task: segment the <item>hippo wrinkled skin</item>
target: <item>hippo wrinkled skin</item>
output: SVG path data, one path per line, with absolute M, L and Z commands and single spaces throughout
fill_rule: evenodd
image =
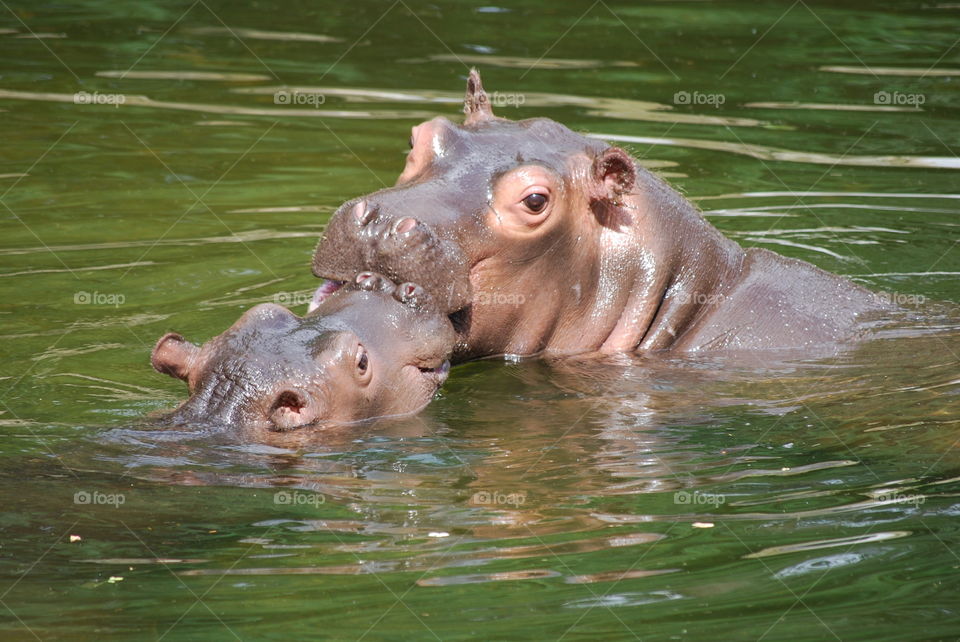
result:
M 150 359 L 156 370 L 187 381 L 191 397 L 165 419 L 170 424 L 219 424 L 282 431 L 310 424 L 339 424 L 418 411 L 430 401 L 447 376 L 455 334 L 450 322 L 423 288 L 409 282 L 396 286 L 379 274 L 362 273 L 303 318 L 276 304 L 260 304 L 249 310 L 227 331 L 199 347 L 172 332 L 160 338 Z
M 380 272 L 392 279 L 420 282 L 442 304 L 458 332 L 455 361 L 506 353 L 517 354 L 677 350 L 686 351 L 793 348 L 838 344 L 854 337 L 884 304 L 868 290 L 810 264 L 761 249 L 745 249 L 721 234 L 680 194 L 640 165 L 624 150 L 574 132 L 547 117 L 514 121 L 494 116 L 476 70 L 469 75 L 462 126 L 440 117 L 413 127 L 407 164 L 394 186 L 347 202 L 334 214 L 314 254 L 313 271 L 328 292 L 362 268 Z

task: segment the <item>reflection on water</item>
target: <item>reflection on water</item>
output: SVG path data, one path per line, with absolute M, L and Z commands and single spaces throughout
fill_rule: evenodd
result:
M 638 63 L 629 61 L 589 59 L 566 59 L 547 57 L 534 58 L 513 56 L 460 54 L 434 54 L 424 58 L 400 59 L 401 63 L 417 64 L 427 62 L 455 63 L 482 66 L 495 66 L 527 70 L 535 68 L 555 70 L 572 69 L 587 69 L 601 67 L 639 67 Z
M 960 158 L 953 156 L 949 157 L 884 155 L 880 156 L 867 155 L 831 154 L 795 151 L 738 142 L 734 143 L 721 141 L 689 139 L 680 139 L 595 133 L 590 136 L 604 140 L 653 145 L 665 145 L 687 147 L 715 151 L 722 151 L 745 155 L 762 160 L 811 163 L 835 166 L 853 166 L 960 169 Z
M 424 120 L 441 114 L 421 111 L 369 110 L 339 110 L 320 108 L 328 97 L 338 97 L 350 102 L 414 102 L 459 105 L 463 99 L 461 93 L 420 91 L 405 93 L 372 89 L 298 86 L 272 86 L 251 88 L 234 88 L 232 94 L 271 96 L 275 104 L 288 105 L 313 104 L 312 108 L 282 107 L 248 107 L 233 105 L 154 100 L 146 96 L 117 93 L 102 94 L 103 100 L 98 102 L 97 93 L 59 94 L 0 89 L 0 98 L 57 102 L 117 108 L 124 107 L 143 107 L 204 112 L 227 115 L 283 117 L 382 119 L 404 118 Z M 590 114 L 609 118 L 680 124 L 735 126 L 763 126 L 763 120 L 672 112 L 670 106 L 649 102 L 610 98 L 543 93 L 524 93 L 523 104 L 528 107 L 581 106 Z M 100 71 L 97 76 L 116 78 L 246 82 L 269 80 L 266 76 L 212 72 L 150 71 Z
M 960 69 L 952 69 L 936 66 L 921 68 L 893 67 L 862 67 L 835 65 L 827 65 L 819 68 L 823 71 L 850 74 L 859 74 L 877 76 L 938 77 L 948 77 L 960 75 Z
M 193 71 L 159 71 L 137 70 L 109 70 L 95 72 L 98 77 L 123 79 L 125 78 L 136 79 L 175 80 L 202 81 L 255 82 L 268 81 L 272 77 L 260 74 L 251 74 Z
M 295 32 L 270 31 L 236 27 L 196 27 L 184 30 L 188 33 L 199 35 L 217 35 L 247 39 L 264 40 L 272 40 L 294 42 L 330 43 L 343 42 L 342 38 L 319 34 Z
M 280 117 L 386 119 L 398 118 L 424 120 L 434 116 L 431 112 L 375 110 L 374 111 L 340 110 L 288 107 L 249 107 L 155 100 L 143 95 L 111 94 L 102 103 L 96 102 L 96 98 L 87 99 L 84 95 L 55 93 L 23 91 L 0 89 L 0 99 L 59 102 L 76 104 L 89 99 L 89 104 L 106 109 L 116 109 L 128 107 L 147 107 L 155 109 L 179 110 L 228 115 Z M 168 75 L 181 75 L 177 73 Z
M 117 488 L 126 479 L 185 486 L 264 489 L 249 502 L 262 504 L 261 516 L 279 510 L 286 517 L 255 521 L 247 530 L 362 535 L 288 547 L 289 537 L 259 537 L 252 541 L 278 564 L 263 566 L 264 555 L 251 555 L 249 563 L 222 565 L 213 560 L 197 561 L 180 575 L 341 575 L 417 571 L 419 587 L 552 578 L 575 584 L 636 579 L 676 572 L 677 568 L 625 568 L 586 573 L 581 569 L 621 559 L 626 548 L 677 548 L 696 526 L 713 526 L 739 533 L 786 523 L 810 523 L 810 536 L 797 529 L 789 544 L 760 545 L 768 539 L 752 537 L 741 556 L 751 559 L 840 547 L 848 550 L 914 534 L 918 514 L 934 520 L 941 510 L 952 510 L 956 478 L 942 473 L 958 469 L 957 453 L 945 447 L 956 442 L 956 365 L 960 328 L 918 335 L 906 326 L 848 352 L 822 360 L 746 355 L 701 358 L 577 357 L 547 363 L 534 360 L 508 365 L 487 362 L 464 366 L 438 402 L 424 415 L 347 427 L 241 436 L 231 430 L 182 432 L 119 428 L 98 436 L 99 447 L 60 457 L 69 469 L 111 471 Z M 824 539 L 813 525 L 829 517 L 884 525 L 884 529 Z M 923 374 L 903 370 L 903 355 L 923 360 Z M 910 465 L 894 454 L 904 448 L 904 431 L 912 432 Z M 150 389 L 122 390 L 126 400 L 141 399 Z M 108 381 L 92 380 L 87 386 L 117 391 Z M 513 560 L 511 570 L 478 571 Z
M 922 108 L 885 105 L 835 104 L 818 103 L 784 102 L 749 102 L 743 107 L 763 109 L 797 109 L 831 111 L 889 112 L 913 112 L 922 111 Z
M 578 5 L 354 4 L 90 2 L 51 6 L 14 4 L 0 23 L 0 135 L 0 214 L 8 218 L 0 244 L 0 427 L 3 431 L 0 597 L 10 616 L 0 624 L 3 638 L 77 639 L 375 639 L 903 639 L 956 637 L 960 409 L 958 291 L 956 153 L 954 13 L 949 3 L 926 7 L 671 3 Z M 498 114 L 516 119 L 545 116 L 625 146 L 645 166 L 668 176 L 724 233 L 747 246 L 765 246 L 850 277 L 905 304 L 903 318 L 853 350 L 831 355 L 690 355 L 475 362 L 456 367 L 436 402 L 418 416 L 322 430 L 251 434 L 210 427 L 159 431 L 148 418 L 186 398 L 186 387 L 149 369 L 152 342 L 171 330 L 202 341 L 216 335 L 256 302 L 275 301 L 302 313 L 317 283 L 309 271 L 310 254 L 331 212 L 346 200 L 391 184 L 403 165 L 410 125 L 436 115 L 459 119 L 464 75 L 479 65 Z
M 960 329 L 917 335 L 907 326 L 890 336 L 826 360 L 710 358 L 575 358 L 556 361 L 482 362 L 460 367 L 440 400 L 420 417 L 378 422 L 346 430 L 245 437 L 232 433 L 154 431 L 147 426 L 88 432 L 54 460 L 34 461 L 18 472 L 42 485 L 14 502 L 46 515 L 69 509 L 70 493 L 50 492 L 59 485 L 125 497 L 121 507 L 85 507 L 88 518 L 61 527 L 83 538 L 74 549 L 56 550 L 53 560 L 91 590 L 118 582 L 143 601 L 127 605 L 140 618 L 176 618 L 190 603 L 179 598 L 150 599 L 149 585 L 217 591 L 219 613 L 236 624 L 251 607 L 243 599 L 255 594 L 260 608 L 283 609 L 273 595 L 280 587 L 308 603 L 359 599 L 380 612 L 405 590 L 410 607 L 435 617 L 436 589 L 467 591 L 444 599 L 495 620 L 505 590 L 533 592 L 555 613 L 614 609 L 632 622 L 645 607 L 672 605 L 682 622 L 705 601 L 736 611 L 736 626 L 763 629 L 791 603 L 790 591 L 801 591 L 827 577 L 875 603 L 889 590 L 897 565 L 909 564 L 913 575 L 894 584 L 918 592 L 940 571 L 944 549 L 930 529 L 946 534 L 957 515 L 956 402 L 960 384 L 955 375 Z M 337 632 L 370 625 L 363 610 L 338 621 Z M 95 608 L 100 592 L 72 596 L 74 609 Z M 924 365 L 921 372 L 902 368 L 906 356 Z M 94 380 L 90 388 L 111 387 L 109 380 Z M 45 619 L 23 605 L 34 623 Z

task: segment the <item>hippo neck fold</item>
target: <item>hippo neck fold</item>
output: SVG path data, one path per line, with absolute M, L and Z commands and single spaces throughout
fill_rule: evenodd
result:
M 616 321 L 596 349 L 603 352 L 648 351 L 671 348 L 714 305 L 723 299 L 724 294 L 735 282 L 743 264 L 745 251 L 707 222 L 697 210 L 677 192 L 651 173 L 637 167 L 638 188 L 623 198 L 623 207 L 629 216 L 628 224 L 617 230 L 601 226 L 599 234 L 600 267 L 597 288 L 598 295 L 584 323 L 605 317 Z
M 722 300 L 728 290 L 733 287 L 742 269 L 746 253 L 738 244 L 722 235 L 718 230 L 703 218 L 702 214 L 677 192 L 649 172 L 639 172 L 639 176 L 644 185 L 643 192 L 650 219 L 649 231 L 652 237 L 665 240 L 656 259 L 660 271 L 652 294 L 660 296 L 655 308 L 648 307 L 640 312 L 639 316 L 650 320 L 634 348 L 643 351 L 669 348 L 695 325 L 701 317 Z M 629 317 L 633 311 L 627 310 L 624 317 Z

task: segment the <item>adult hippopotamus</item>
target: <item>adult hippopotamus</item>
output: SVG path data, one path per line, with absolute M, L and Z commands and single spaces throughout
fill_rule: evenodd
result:
M 415 412 L 428 403 L 447 376 L 455 336 L 451 323 L 424 289 L 410 282 L 397 286 L 380 275 L 364 272 L 302 319 L 278 304 L 259 304 L 245 313 L 230 329 L 199 347 L 170 332 L 157 341 L 150 360 L 157 371 L 187 381 L 191 397 L 166 418 L 170 423 L 209 423 L 239 425 L 250 429 L 287 430 L 309 424 L 332 424 Z
M 328 292 L 360 269 L 376 270 L 396 280 L 416 280 L 441 301 L 459 333 L 456 360 L 506 353 L 513 354 L 634 351 L 799 348 L 845 341 L 860 330 L 867 315 L 884 307 L 881 300 L 863 287 L 807 263 L 760 249 L 744 249 L 711 226 L 691 203 L 619 148 L 581 135 L 548 118 L 513 121 L 495 116 L 476 70 L 469 73 L 462 126 L 440 117 L 413 127 L 407 163 L 395 186 L 346 202 L 332 217 L 313 259 L 313 274 L 328 280 L 322 292 Z

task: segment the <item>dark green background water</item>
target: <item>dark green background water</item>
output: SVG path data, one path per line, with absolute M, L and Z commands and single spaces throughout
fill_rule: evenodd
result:
M 957 313 L 937 302 L 960 302 L 959 189 L 960 6 L 955 3 L 623 2 L 511 3 L 500 8 L 465 2 L 90 2 L 0 2 L 0 402 L 2 501 L 0 524 L 0 636 L 4 639 L 691 639 L 954 639 L 960 636 L 960 388 Z M 484 361 L 456 368 L 437 402 L 416 418 L 270 444 L 248 444 L 220 435 L 151 432 L 141 419 L 184 398 L 184 385 L 151 371 L 147 358 L 154 340 L 169 329 L 203 341 L 223 330 L 253 303 L 276 300 L 302 312 L 315 283 L 307 263 L 328 214 L 346 199 L 391 184 L 402 166 L 409 127 L 438 113 L 457 119 L 465 73 L 476 64 L 505 117 L 549 116 L 577 130 L 614 137 L 694 199 L 719 228 L 740 242 L 805 259 L 873 287 L 926 299 L 915 325 L 835 358 L 808 363 L 759 357 L 750 365 L 716 358 L 614 359 L 605 364 Z M 316 105 L 275 104 L 275 90 L 300 86 Z M 122 104 L 76 104 L 81 90 L 100 101 Z

